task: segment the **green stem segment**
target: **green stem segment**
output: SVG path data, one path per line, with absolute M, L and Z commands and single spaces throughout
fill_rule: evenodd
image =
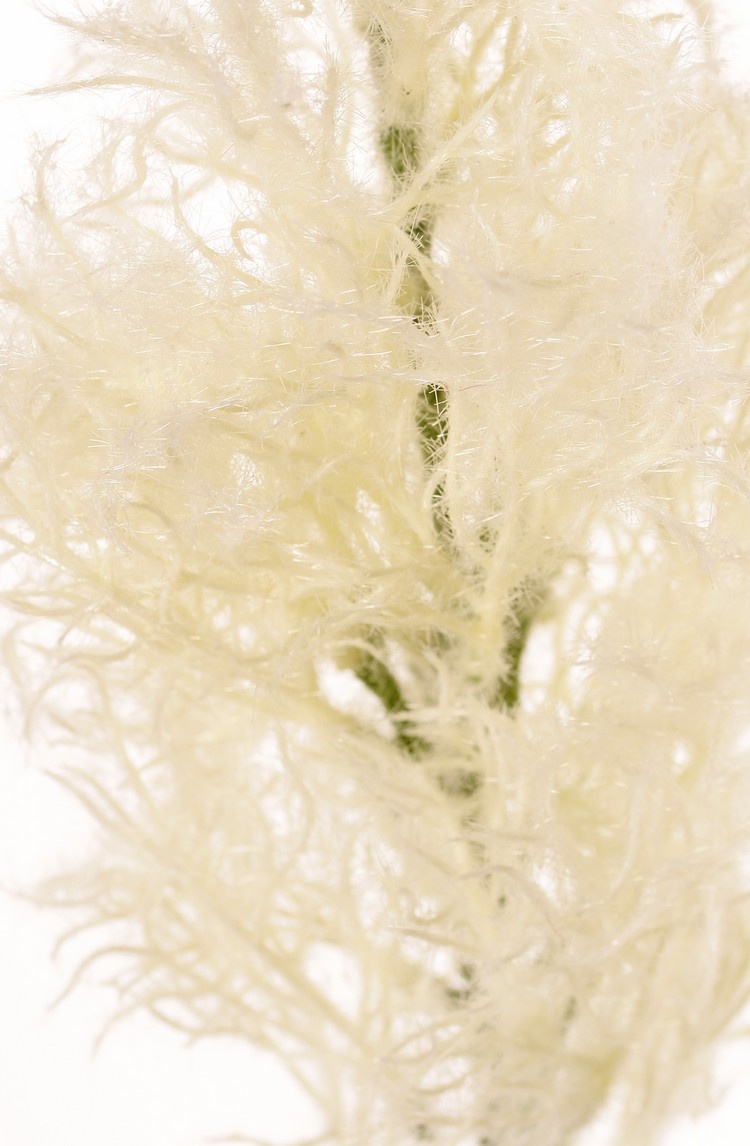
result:
M 382 703 L 393 724 L 396 742 L 410 757 L 421 758 L 428 750 L 428 744 L 413 731 L 413 724 L 403 716 L 407 708 L 399 683 L 383 661 L 373 653 L 368 651 L 362 654 L 356 673 L 360 681 L 367 686 Z
M 399 307 L 429 334 L 434 325 L 438 304 L 419 264 L 431 254 L 435 220 L 431 207 L 417 208 L 404 223 L 404 232 L 415 252 L 408 256 L 399 297 Z M 408 707 L 397 678 L 384 661 L 386 649 L 363 653 L 356 671 L 357 676 L 380 701 L 392 721 L 396 742 L 411 757 L 422 757 L 428 750 L 428 744 L 413 731 L 413 724 L 405 717 Z M 419 130 L 413 123 L 397 121 L 386 124 L 379 136 L 380 149 L 396 191 L 402 191 L 422 168 L 423 146 Z M 449 429 L 449 402 L 447 389 L 441 383 L 430 383 L 419 394 L 416 416 L 423 461 L 427 469 L 432 468 L 447 442 Z M 537 601 L 518 611 L 507 624 L 506 667 L 492 699 L 493 706 L 510 711 L 517 708 L 520 697 L 520 666 Z M 390 38 L 387 30 L 375 20 L 367 31 L 374 71 L 383 78 L 388 75 Z M 470 798 L 481 786 L 481 778 L 477 773 L 460 770 L 440 785 L 451 797 Z M 444 483 L 440 480 L 433 492 L 433 518 L 436 534 L 447 541 L 451 536 L 450 522 L 444 503 Z
M 520 700 L 520 672 L 521 662 L 534 616 L 535 608 L 527 608 L 520 611 L 506 626 L 507 633 L 506 654 L 507 665 L 504 674 L 498 681 L 493 701 L 493 706 L 511 711 L 517 708 Z

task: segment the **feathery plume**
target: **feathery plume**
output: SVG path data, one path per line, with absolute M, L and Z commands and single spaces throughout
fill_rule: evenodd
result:
M 97 965 L 119 993 L 119 1014 L 140 1006 L 196 1038 L 231 1032 L 279 1054 L 321 1109 L 321 1146 L 430 1142 L 453 1146 L 571 1145 L 604 1111 L 612 1144 L 655 1143 L 749 993 L 750 557 L 748 332 L 750 103 L 722 78 L 706 30 L 652 3 L 512 0 L 103 0 L 57 19 L 82 42 L 71 76 L 47 92 L 117 91 L 117 109 L 102 118 L 89 163 L 73 180 L 54 144 L 43 148 L 2 269 L 4 355 L 0 426 L 5 657 L 59 778 L 90 810 L 100 833 L 88 866 L 50 881 L 39 896 L 72 909 L 76 934 L 90 935 L 81 970 Z

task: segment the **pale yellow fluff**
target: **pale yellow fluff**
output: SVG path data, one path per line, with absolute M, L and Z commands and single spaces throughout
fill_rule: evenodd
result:
M 121 998 L 201 1037 L 229 1031 L 279 1052 L 321 1107 L 322 1146 L 569 1146 L 604 1111 L 611 1144 L 648 1146 L 685 1102 L 750 990 L 748 831 L 750 798 L 750 488 L 748 484 L 750 287 L 750 102 L 722 79 L 699 19 L 620 0 L 352 0 L 100 0 L 98 13 L 60 19 L 88 45 L 58 93 L 110 89 L 120 95 L 82 172 L 70 173 L 54 145 L 38 152 L 35 186 L 4 258 L 0 419 L 6 654 L 28 708 L 28 726 L 99 823 L 89 868 L 52 881 L 43 896 L 75 907 L 74 916 Z

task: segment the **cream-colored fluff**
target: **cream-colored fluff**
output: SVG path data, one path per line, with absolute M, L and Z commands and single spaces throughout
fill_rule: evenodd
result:
M 76 926 L 91 927 L 83 968 L 100 961 L 126 1008 L 141 1006 L 200 1037 L 230 1031 L 280 1053 L 320 1105 L 325 1145 L 564 1146 L 605 1110 L 612 1144 L 656 1143 L 665 1118 L 680 1109 L 750 990 L 747 845 L 750 804 L 750 513 L 747 460 L 750 103 L 726 85 L 697 26 L 652 5 L 603 0 L 414 1 L 111 0 L 79 21 L 88 49 L 59 93 L 110 87 L 122 96 L 84 173 L 65 173 L 54 146 L 39 152 L 36 184 L 5 259 L 1 409 L 4 596 L 16 614 L 5 645 L 35 732 L 98 822 L 102 844 L 86 869 L 49 883 L 45 897 L 76 906 Z

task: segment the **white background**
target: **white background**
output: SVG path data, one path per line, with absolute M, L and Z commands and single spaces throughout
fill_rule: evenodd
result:
M 91 986 L 83 986 L 53 1011 L 47 1005 L 63 989 L 70 966 L 64 956 L 53 962 L 50 951 L 60 932 L 60 920 L 0 891 L 0 1143 L 4 1146 L 196 1146 L 213 1136 L 242 1130 L 281 1141 L 313 1132 L 312 1114 L 275 1064 L 239 1043 L 223 1042 L 185 1048 L 176 1035 L 143 1016 L 118 1027 L 94 1057 L 91 1045 L 113 1005 L 109 996 Z M 77 809 L 30 765 L 19 745 L 19 728 L 4 680 L 0 682 L 0 885 L 13 886 L 54 870 L 77 853 L 91 828 Z M 0 0 L 0 216 L 23 182 L 29 134 L 38 129 L 64 135 L 66 110 L 25 106 L 13 94 L 48 79 L 59 45 L 58 34 L 35 14 L 27 0 Z M 723 1074 L 730 1091 L 715 1112 L 694 1123 L 686 1121 L 671 1132 L 664 1146 L 747 1146 L 750 1123 L 750 1049 L 731 1048 L 722 1056 Z M 750 2 L 725 0 L 720 9 L 735 24 L 723 47 L 737 76 L 750 87 Z

